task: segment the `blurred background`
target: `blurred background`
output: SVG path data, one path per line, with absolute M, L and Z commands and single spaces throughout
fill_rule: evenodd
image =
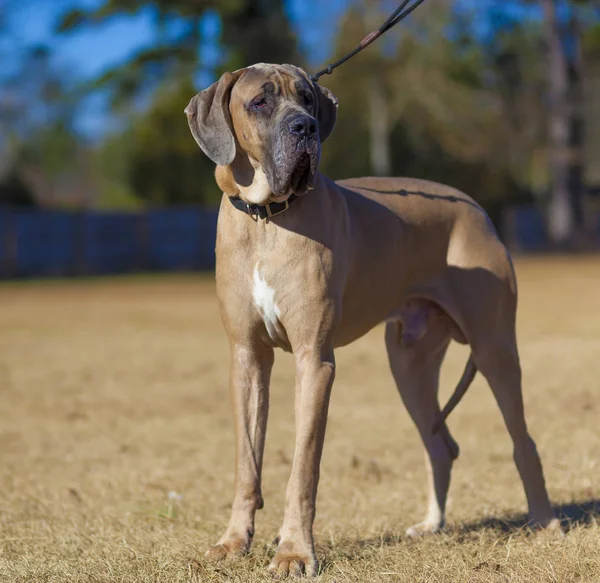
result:
M 0 278 L 213 268 L 216 209 L 221 196 L 213 180 L 213 164 L 203 155 L 190 135 L 183 110 L 192 95 L 217 79 L 221 73 L 261 61 L 296 63 L 313 72 L 351 49 L 395 9 L 397 0 L 0 0 Z M 510 249 L 523 252 L 554 250 L 587 251 L 600 247 L 600 0 L 427 0 L 412 16 L 331 75 L 320 80 L 340 98 L 338 125 L 323 153 L 321 170 L 334 179 L 362 175 L 406 175 L 444 182 L 467 192 L 486 208 Z

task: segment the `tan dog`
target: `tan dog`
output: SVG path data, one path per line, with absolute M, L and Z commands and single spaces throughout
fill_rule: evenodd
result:
M 425 520 L 407 531 L 410 535 L 438 531 L 442 526 L 452 463 L 459 451 L 440 413 L 437 397 L 439 369 L 451 338 L 470 345 L 473 352 L 451 406 L 467 388 L 477 369 L 487 378 L 514 443 L 514 457 L 526 492 L 531 520 L 541 526 L 557 525 L 545 487 L 541 464 L 524 418 L 520 367 L 515 335 L 516 279 L 510 259 L 485 212 L 472 199 L 448 186 L 404 178 L 358 178 L 335 183 L 318 173 L 320 146 L 333 131 L 338 103 L 329 90 L 312 82 L 302 70 L 291 65 L 259 65 L 226 74 L 212 86 L 194 97 L 186 109 L 191 132 L 204 152 L 217 164 L 216 179 L 224 194 L 218 219 L 216 282 L 221 311 L 231 350 L 231 385 L 236 421 L 236 477 L 232 516 L 224 535 L 207 554 L 218 559 L 247 552 L 254 532 L 254 512 L 262 507 L 261 472 L 269 399 L 269 384 L 275 346 L 294 353 L 296 364 L 296 442 L 283 523 L 269 571 L 281 574 L 317 574 L 312 528 L 329 399 L 335 373 L 334 348 L 350 343 L 382 322 L 387 322 L 385 335 L 390 364 L 398 390 L 421 435 L 428 456 L 429 502 Z

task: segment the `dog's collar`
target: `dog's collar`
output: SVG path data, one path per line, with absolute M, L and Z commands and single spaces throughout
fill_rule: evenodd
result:
M 262 219 L 271 218 L 284 212 L 289 208 L 291 203 L 298 198 L 295 194 L 291 194 L 284 202 L 274 202 L 264 205 L 251 204 L 247 203 L 237 196 L 235 197 L 230 196 L 228 197 L 232 205 L 237 209 L 253 217 L 258 217 Z

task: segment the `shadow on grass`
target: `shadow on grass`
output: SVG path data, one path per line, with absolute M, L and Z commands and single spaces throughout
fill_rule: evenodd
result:
M 319 572 L 322 574 L 333 571 L 338 560 L 345 558 L 352 562 L 364 556 L 368 556 L 382 548 L 395 546 L 406 540 L 407 536 L 393 532 L 385 532 L 378 537 L 347 539 L 340 540 L 334 544 L 328 543 L 317 544 L 317 554 L 319 558 Z M 469 523 L 456 525 L 443 530 L 441 534 L 458 535 L 456 540 L 460 541 L 464 535 L 488 529 L 497 530 L 505 534 L 528 529 L 529 523 L 524 514 L 514 514 L 501 517 L 493 517 Z M 553 507 L 561 522 L 563 529 L 567 532 L 575 526 L 583 526 L 591 524 L 600 517 L 600 499 L 591 499 Z M 190 569 L 203 579 L 220 575 L 226 580 L 232 580 L 240 567 L 240 563 L 229 564 L 225 562 L 217 564 L 194 558 L 189 559 Z M 241 563 L 255 570 L 265 569 L 275 551 L 275 544 L 265 544 L 255 547 L 250 555 Z M 415 543 L 420 539 L 414 539 Z
M 490 529 L 499 531 L 503 534 L 508 534 L 520 531 L 528 531 L 530 524 L 525 514 L 515 514 L 498 517 L 492 517 L 469 523 L 457 524 L 445 528 L 441 534 L 457 535 L 460 541 L 464 535 Z M 591 499 L 555 506 L 554 510 L 561 522 L 563 530 L 567 532 L 576 526 L 585 526 L 593 523 L 596 519 L 600 519 L 600 499 Z M 377 548 L 394 546 L 399 544 L 407 539 L 406 535 L 395 532 L 385 532 L 377 537 L 339 541 L 335 546 L 335 554 L 355 558 L 358 554 Z M 319 550 L 318 554 L 322 561 L 322 570 L 326 570 L 331 560 L 327 555 L 332 552 L 333 546 L 324 543 Z
M 574 526 L 591 524 L 596 518 L 600 518 L 600 499 L 591 499 L 572 503 L 554 506 L 554 510 L 561 523 L 562 528 L 567 532 Z M 507 533 L 526 528 L 530 525 L 526 515 L 522 514 L 499 517 L 493 517 L 474 522 L 456 526 L 449 529 L 450 532 L 465 533 L 486 529 L 496 529 L 501 531 Z

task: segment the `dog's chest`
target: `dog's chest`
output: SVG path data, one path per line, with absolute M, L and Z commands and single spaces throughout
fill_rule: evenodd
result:
M 252 294 L 253 302 L 261 317 L 264 323 L 268 336 L 275 346 L 280 346 L 286 348 L 289 346 L 287 335 L 280 321 L 281 312 L 275 297 L 275 290 L 266 279 L 264 271 L 261 272 L 260 263 L 256 262 L 252 274 Z

